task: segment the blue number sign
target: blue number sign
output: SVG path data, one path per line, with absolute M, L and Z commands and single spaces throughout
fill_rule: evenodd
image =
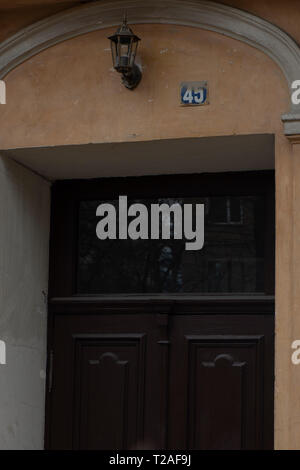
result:
M 184 105 L 203 105 L 208 104 L 208 87 L 207 82 L 202 81 L 198 82 L 182 82 L 180 86 L 180 90 L 181 104 Z

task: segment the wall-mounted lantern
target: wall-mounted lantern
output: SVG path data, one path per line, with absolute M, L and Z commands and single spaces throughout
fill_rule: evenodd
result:
M 111 42 L 111 47 L 113 63 L 115 70 L 122 74 L 122 83 L 129 89 L 134 89 L 140 82 L 142 74 L 139 68 L 135 63 L 135 59 L 138 45 L 140 38 L 134 34 L 127 24 L 126 16 L 124 16 L 123 23 L 112 36 L 108 37 Z

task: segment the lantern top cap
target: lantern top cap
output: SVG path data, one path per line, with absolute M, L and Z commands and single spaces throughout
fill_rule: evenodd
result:
M 116 31 L 114 35 L 113 35 L 107 38 L 111 40 L 112 41 L 117 42 L 119 37 L 122 38 L 132 38 L 133 42 L 141 41 L 140 40 L 140 38 L 133 33 L 132 29 L 128 26 L 127 21 L 127 14 L 125 13 L 123 18 L 123 22 Z

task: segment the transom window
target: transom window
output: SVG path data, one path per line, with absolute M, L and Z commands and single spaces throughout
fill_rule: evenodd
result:
M 273 212 L 273 195 L 269 184 L 256 186 L 254 176 L 245 179 L 245 174 L 241 177 L 248 183 L 239 182 L 239 174 L 225 176 L 220 188 L 220 174 L 215 181 L 211 174 L 206 183 L 197 185 L 197 176 L 192 174 L 190 187 L 189 176 L 182 175 L 181 195 L 178 197 L 178 187 L 172 187 L 172 177 L 152 177 L 152 186 L 148 178 L 141 192 L 139 183 L 134 191 L 135 182 L 144 178 L 128 178 L 128 204 L 141 203 L 150 208 L 150 204 L 204 204 L 205 212 L 204 246 L 200 251 L 186 251 L 185 246 L 186 239 L 179 240 L 174 238 L 153 240 L 112 239 L 100 240 L 96 235 L 96 227 L 99 219 L 96 215 L 97 208 L 102 202 L 107 202 L 117 207 L 119 194 L 126 194 L 124 183 L 118 188 L 118 184 L 114 185 L 112 193 L 116 197 L 108 198 L 106 189 L 101 199 L 101 184 L 99 184 L 99 198 L 82 198 L 77 205 L 78 234 L 76 249 L 76 293 L 85 295 L 112 294 L 158 294 L 185 293 L 204 295 L 240 295 L 273 293 L 273 253 L 270 249 L 274 242 L 272 228 Z M 165 186 L 160 184 L 164 178 L 171 184 Z M 153 188 L 160 194 L 153 198 Z M 204 182 L 205 178 L 201 175 L 199 183 Z M 200 194 L 191 196 L 191 192 Z M 177 183 L 180 176 L 175 177 Z M 237 182 L 236 187 L 231 183 Z

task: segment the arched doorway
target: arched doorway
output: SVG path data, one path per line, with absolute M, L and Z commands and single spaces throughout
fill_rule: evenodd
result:
M 191 23 L 191 16 L 186 20 L 179 20 L 172 9 L 172 2 L 168 2 L 162 6 L 165 10 L 165 16 L 159 9 L 155 9 L 156 18 L 147 22 L 144 15 L 134 17 L 134 2 L 130 2 L 135 23 L 149 23 L 153 22 L 168 23 L 166 16 L 174 19 L 170 22 L 178 24 L 179 21 L 190 26 L 198 26 L 211 30 L 217 31 L 242 40 L 269 54 L 280 65 L 289 81 L 297 78 L 298 68 L 298 49 L 294 42 L 278 29 L 263 21 L 254 18 L 250 15 L 219 5 L 214 4 L 210 7 L 206 2 L 197 2 L 197 5 L 190 6 L 190 14 L 198 12 L 201 18 L 198 22 Z M 19 43 L 23 41 L 20 34 L 2 48 L 1 58 L 4 74 L 25 59 L 55 43 L 88 31 L 102 29 L 92 17 L 100 6 L 92 5 L 85 7 L 87 23 L 77 30 L 73 22 L 74 17 L 70 15 L 69 31 L 74 32 L 64 34 L 58 27 L 61 16 L 49 25 L 48 22 L 38 25 L 23 34 L 31 35 L 31 40 L 23 50 Z M 280 136 L 276 129 L 276 152 L 280 159 L 282 175 L 287 179 L 290 175 L 287 160 L 292 152 L 289 145 Z M 293 112 L 284 117 L 286 125 L 286 134 L 297 134 L 297 115 Z M 118 21 L 121 6 L 115 9 L 107 8 L 108 14 L 107 22 L 102 24 L 104 28 L 114 24 Z M 286 195 L 286 186 L 291 186 L 291 179 L 288 184 L 280 181 L 277 201 L 281 207 L 284 203 L 283 193 Z M 279 298 L 280 312 L 286 312 L 290 305 L 284 304 L 284 297 L 285 293 L 280 291 Z M 278 243 L 282 250 L 278 258 L 283 266 L 283 244 L 279 243 L 284 238 L 279 231 Z M 243 25 L 252 19 L 251 28 L 246 31 L 241 28 L 241 21 Z M 55 28 L 58 33 L 58 40 L 55 33 L 52 38 L 46 35 L 54 32 Z M 272 36 L 276 42 L 276 47 L 269 41 Z M 295 198 L 297 193 L 289 194 L 289 198 Z M 180 17 L 184 19 L 184 12 L 180 9 Z M 252 31 L 252 35 L 247 38 L 247 31 Z M 174 7 L 179 8 L 178 2 L 173 2 Z M 166 15 L 166 7 L 167 3 L 169 9 Z M 285 224 L 280 219 L 281 227 Z M 79 19 L 80 14 L 74 16 Z M 296 149 L 298 145 L 294 139 Z

